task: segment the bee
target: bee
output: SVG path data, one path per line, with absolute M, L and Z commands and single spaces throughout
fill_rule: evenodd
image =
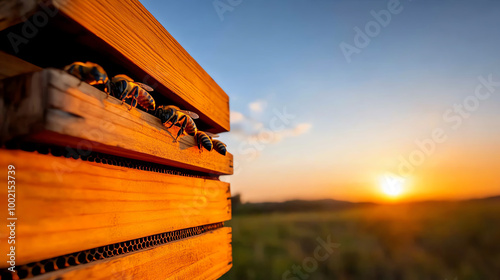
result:
M 219 135 L 206 132 L 206 133 L 212 142 L 213 146 L 213 149 L 219 153 L 220 154 L 225 156 L 227 152 L 227 148 L 226 150 L 227 145 L 221 141 L 216 139 L 212 139 L 219 137 Z
M 212 139 L 213 144 L 214 148 L 214 150 L 218 152 L 220 154 L 225 156 L 227 152 L 227 148 L 226 150 L 227 145 L 221 141 L 216 139 Z
M 184 110 L 180 110 L 180 108 L 176 106 L 172 105 L 164 106 L 163 105 L 158 107 L 155 113 L 158 118 L 160 118 L 162 124 L 166 126 L 167 121 L 171 124 L 166 128 L 170 128 L 175 125 L 181 127 L 175 139 L 177 141 L 178 137 L 184 133 L 184 132 L 189 135 L 194 136 L 197 134 L 197 128 L 195 123 L 193 119 L 198 119 L 199 117 L 196 113 Z
M 132 79 L 126 75 L 121 74 L 115 76 L 111 79 L 111 83 L 113 90 L 113 94 L 123 102 L 127 99 L 132 98 L 131 106 L 129 110 L 136 107 L 138 104 L 145 109 L 149 111 L 155 109 L 155 102 L 152 96 L 147 91 L 154 91 L 150 86 L 137 82 Z
M 95 85 L 104 84 L 105 86 L 105 92 L 109 95 L 111 91 L 110 85 L 110 81 L 106 72 L 100 65 L 90 62 L 82 63 L 84 62 L 75 62 L 71 64 L 64 67 L 64 70 L 70 74 L 91 85 Z
M 200 149 L 200 153 L 202 151 L 202 147 L 204 147 L 206 150 L 211 151 L 213 147 L 213 145 L 211 137 L 206 133 L 202 131 L 198 131 L 195 136 L 198 148 Z

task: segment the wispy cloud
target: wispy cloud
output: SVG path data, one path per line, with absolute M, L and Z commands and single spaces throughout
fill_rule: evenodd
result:
M 275 132 L 275 138 L 274 143 L 280 142 L 281 141 L 285 138 L 298 136 L 306 133 L 311 129 L 312 125 L 313 124 L 307 123 L 300 123 L 288 129 L 286 129 Z
M 307 133 L 311 129 L 312 125 L 311 123 L 290 124 L 288 127 L 284 127 L 278 130 L 273 130 L 269 128 L 269 125 L 266 126 L 264 122 L 259 121 L 247 116 L 240 112 L 234 111 L 230 111 L 231 121 L 231 135 L 238 138 L 240 141 L 253 140 L 264 137 L 270 138 L 270 143 L 277 143 L 286 138 L 295 137 Z M 272 137 L 268 135 L 272 133 Z M 265 134 L 268 136 L 263 136 Z
M 262 112 L 265 108 L 267 106 L 267 102 L 264 100 L 256 100 L 256 101 L 249 103 L 249 107 L 252 112 Z
M 241 122 L 244 121 L 245 118 L 243 114 L 239 112 L 235 111 L 230 111 L 230 118 L 231 124 L 236 124 Z

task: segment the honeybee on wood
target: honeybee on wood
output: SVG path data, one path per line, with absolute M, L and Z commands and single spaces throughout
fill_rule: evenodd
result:
M 105 92 L 109 95 L 111 91 L 110 85 L 110 81 L 107 74 L 103 68 L 99 65 L 95 63 L 89 62 L 84 63 L 82 62 L 75 62 L 67 66 L 63 69 L 70 74 L 91 85 L 95 85 L 104 84 L 105 86 Z
M 127 99 L 132 98 L 131 106 L 129 110 L 136 107 L 138 104 L 147 110 L 155 110 L 155 102 L 152 96 L 147 92 L 154 90 L 149 86 L 135 81 L 131 78 L 123 74 L 114 76 L 111 80 L 111 84 L 113 89 L 113 94 L 123 102 Z
M 197 144 L 197 145 L 200 150 L 200 152 L 202 151 L 202 147 L 209 151 L 211 151 L 213 147 L 213 144 L 210 136 L 206 133 L 202 131 L 197 131 L 195 137 Z
M 219 137 L 219 135 L 206 132 L 206 133 L 212 142 L 213 146 L 213 149 L 219 153 L 220 154 L 225 156 L 227 152 L 227 148 L 226 150 L 227 145 L 221 141 L 216 139 L 212 139 Z
M 178 106 L 171 105 L 165 106 L 163 105 L 158 107 L 155 114 L 160 119 L 162 124 L 166 126 L 166 123 L 170 122 L 170 126 L 166 128 L 170 128 L 175 125 L 181 127 L 175 139 L 177 141 L 178 137 L 184 133 L 184 132 L 189 135 L 195 136 L 197 132 L 197 128 L 195 123 L 193 119 L 197 119 L 200 117 L 195 113 L 190 111 L 184 110 L 180 110 Z

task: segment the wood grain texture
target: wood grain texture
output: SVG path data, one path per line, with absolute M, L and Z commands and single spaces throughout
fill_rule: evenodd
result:
M 168 130 L 161 124 L 159 119 L 138 109 L 129 110 L 129 106 L 97 89 L 60 70 L 54 68 L 41 71 L 0 81 L 0 93 L 6 108 L 1 118 L 5 120 L 2 125 L 2 142 L 23 135 L 27 140 L 80 148 L 88 148 L 100 152 L 214 174 L 233 174 L 233 158 L 231 154 L 223 156 L 214 151 L 200 151 L 193 136 L 184 136 L 176 143 L 173 136 L 179 131 L 176 127 Z
M 53 272 L 33 278 L 33 280 L 42 280 L 69 279 L 73 280 L 102 279 L 218 279 L 232 267 L 231 242 L 231 228 L 225 227 L 214 231 L 170 243 L 147 250 L 132 253 L 71 268 Z
M 229 184 L 216 180 L 210 180 L 152 172 L 59 157 L 15 150 L 0 149 L 0 166 L 5 167 L 12 163 L 16 168 L 16 216 L 18 220 L 16 230 L 16 261 L 18 265 L 83 250 L 150 235 L 229 220 L 231 217 Z M 0 251 L 7 252 L 7 230 L 5 226 L 0 230 Z M 0 188 L 0 199 L 7 202 L 7 187 Z M 6 254 L 1 254 L 0 259 L 0 267 L 6 267 Z M 1 218 L 6 221 L 8 211 L 1 211 Z M 7 186 L 7 177 L 3 176 L 1 180 L 2 185 Z
M 8 54 L 0 50 L 0 79 L 1 79 L 27 73 L 43 70 L 41 68 L 34 65 L 16 57 Z
M 46 5 L 58 10 L 58 15 L 63 15 L 71 19 L 102 40 L 132 63 L 132 68 L 136 67 L 142 71 L 129 70 L 141 77 L 147 77 L 150 83 L 158 82 L 157 91 L 176 102 L 187 109 L 196 111 L 207 124 L 214 128 L 210 131 L 218 133 L 230 130 L 229 115 L 229 97 L 206 72 L 147 10 L 138 0 L 123 1 L 115 0 L 15 0 L 6 2 L 0 9 L 0 29 L 4 29 L 38 12 L 43 12 Z

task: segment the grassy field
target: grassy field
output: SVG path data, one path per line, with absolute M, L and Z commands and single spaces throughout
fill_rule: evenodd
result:
M 455 279 L 459 280 L 472 279 L 500 279 L 500 199 L 468 202 L 427 203 L 407 205 L 395 205 L 369 206 L 331 212 L 285 213 L 234 216 L 229 224 L 233 229 L 233 269 L 221 279 L 414 279 Z M 340 245 L 329 253 L 322 247 L 319 238 L 326 242 L 328 238 Z M 292 272 L 292 266 L 300 267 L 298 273 Z

